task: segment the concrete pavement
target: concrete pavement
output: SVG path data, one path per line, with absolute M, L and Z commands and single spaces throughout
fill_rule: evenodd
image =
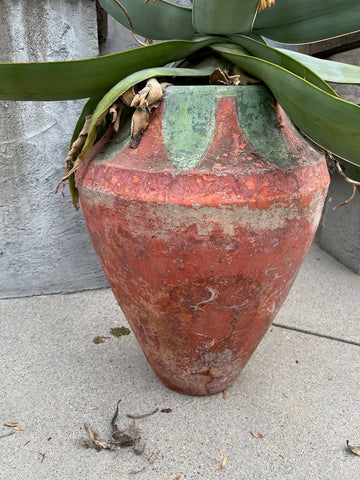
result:
M 223 394 L 206 397 L 189 397 L 169 390 L 153 374 L 132 334 L 116 338 L 110 334 L 110 328 L 127 325 L 109 289 L 69 294 L 4 300 L 0 302 L 0 479 L 68 480 L 137 479 L 141 480 L 252 479 L 285 480 L 360 480 L 360 458 L 347 451 L 346 440 L 355 445 L 360 445 L 359 346 L 360 277 L 348 270 L 313 244 L 290 295 L 271 328 L 236 383 Z M 118 426 L 125 429 L 131 422 L 127 414 L 141 415 L 158 409 L 157 413 L 136 421 L 145 443 L 145 453 L 137 456 L 130 447 L 116 451 L 85 449 L 82 440 L 88 437 L 83 425 L 87 422 L 103 441 L 110 441 L 111 421 L 120 398 Z M 96 336 L 106 337 L 103 343 L 93 343 Z M 12 423 L 23 430 L 3 425 Z

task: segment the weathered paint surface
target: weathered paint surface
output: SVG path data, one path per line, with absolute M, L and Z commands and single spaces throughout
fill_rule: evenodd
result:
M 131 150 L 126 146 L 113 158 L 90 161 L 78 174 L 82 206 L 92 240 L 113 291 L 154 371 L 169 387 L 185 393 L 203 395 L 223 390 L 235 381 L 271 323 L 286 297 L 315 234 L 329 181 L 325 160 L 297 134 L 280 109 L 276 109 L 273 127 L 275 139 L 281 134 L 282 152 L 286 144 L 287 167 L 281 167 L 258 153 L 248 139 L 239 123 L 237 99 L 232 86 L 217 95 L 216 122 L 211 145 L 194 167 L 188 170 L 168 156 L 163 126 L 168 125 L 166 99 L 154 116 L 137 150 Z M 262 109 L 267 93 L 257 87 L 259 103 Z M 246 102 L 246 91 L 241 102 Z

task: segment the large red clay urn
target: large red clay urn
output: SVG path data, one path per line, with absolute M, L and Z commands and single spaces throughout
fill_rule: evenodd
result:
M 125 126 L 103 153 L 87 161 L 76 174 L 81 203 L 92 241 L 113 292 L 154 372 L 169 387 L 186 394 L 205 395 L 224 390 L 236 380 L 284 302 L 313 239 L 320 217 L 329 181 L 325 156 L 311 146 L 294 127 L 266 88 L 253 86 L 217 86 L 169 87 L 161 104 L 152 114 L 150 123 L 137 149 L 129 148 L 130 126 Z

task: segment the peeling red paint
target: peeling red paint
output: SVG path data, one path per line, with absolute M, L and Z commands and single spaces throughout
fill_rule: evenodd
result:
M 329 180 L 325 160 L 304 142 L 287 124 L 282 129 L 297 148 L 292 166 L 283 169 L 269 162 L 256 153 L 245 137 L 238 123 L 234 98 L 222 98 L 219 102 L 214 140 L 207 154 L 197 169 L 190 171 L 176 171 L 167 160 L 161 132 L 162 107 L 158 110 L 137 150 L 126 148 L 114 158 L 98 164 L 94 160 L 79 170 L 77 177 L 83 210 L 92 240 L 112 289 L 155 373 L 171 388 L 188 394 L 203 395 L 224 390 L 235 381 L 276 315 L 288 293 L 315 234 Z

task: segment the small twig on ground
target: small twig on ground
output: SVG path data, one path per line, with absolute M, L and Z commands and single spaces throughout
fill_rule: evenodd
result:
M 116 409 L 113 417 L 111 421 L 112 432 L 112 436 L 118 432 L 118 428 L 116 423 L 118 415 L 119 409 L 119 405 L 121 401 L 121 400 L 122 399 L 118 400 Z
M 15 434 L 15 431 L 13 431 L 11 432 L 0 436 L 0 439 L 11 436 Z
M 43 463 L 45 458 L 46 454 L 39 452 L 39 454 L 41 458 L 40 464 L 41 463 Z
M 141 419 L 151 416 L 157 413 L 160 410 L 157 408 L 153 411 L 145 414 L 135 415 L 127 414 L 127 417 L 134 420 Z

